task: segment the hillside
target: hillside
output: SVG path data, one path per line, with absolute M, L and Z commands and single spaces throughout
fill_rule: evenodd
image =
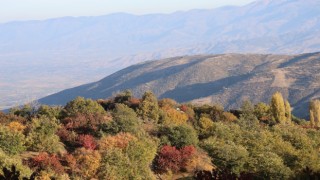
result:
M 104 76 L 131 65 L 148 60 L 160 59 L 184 55 L 230 53 L 253 53 L 294 54 L 315 52 L 320 50 L 320 2 L 316 0 L 260 0 L 241 7 L 231 6 L 205 10 L 195 10 L 165 14 L 135 15 L 120 13 L 94 17 L 67 17 L 38 21 L 9 22 L 0 24 L 0 83 L 1 87 L 0 92 L 0 109 L 12 106 L 68 88 L 96 80 Z
M 180 102 L 189 102 L 222 104 L 226 109 L 235 108 L 239 108 L 243 100 L 248 99 L 255 103 L 262 101 L 267 103 L 271 96 L 275 91 L 279 91 L 289 100 L 293 107 L 294 114 L 304 117 L 307 113 L 309 99 L 320 98 L 320 53 L 305 54 L 292 56 L 286 55 L 234 54 L 210 55 L 185 56 L 155 61 L 151 61 L 131 66 L 115 73 L 97 82 L 84 85 L 63 91 L 44 98 L 40 99 L 40 103 L 51 104 L 64 104 L 78 96 L 88 97 L 96 99 L 109 97 L 118 92 L 130 88 L 135 95 L 140 96 L 144 91 L 151 90 L 160 98 L 172 98 Z

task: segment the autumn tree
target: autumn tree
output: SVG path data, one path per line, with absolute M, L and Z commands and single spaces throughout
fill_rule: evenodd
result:
M 287 122 L 286 111 L 285 104 L 281 93 L 279 92 L 277 92 L 273 94 L 271 101 L 270 108 L 272 116 L 275 121 L 279 123 L 285 123 Z
M 52 169 L 55 173 L 59 174 L 63 174 L 64 172 L 64 167 L 61 165 L 59 157 L 56 156 L 58 155 L 52 154 L 51 155 L 45 152 L 41 152 L 31 160 L 32 167 L 36 168 L 40 171 L 42 170 L 46 170 L 51 171 Z
M 312 122 L 314 122 L 314 126 L 316 127 L 320 127 L 320 100 L 314 100 L 310 102 L 310 122 L 314 121 Z
M 164 113 L 161 123 L 161 124 L 168 125 L 181 125 L 186 123 L 188 119 L 188 115 L 185 112 L 177 110 L 171 107 L 163 107 L 162 109 Z
M 148 91 L 146 92 L 145 92 L 142 98 L 142 101 L 139 107 L 139 108 L 138 112 L 141 117 L 145 120 L 149 121 L 158 122 L 159 118 L 159 107 L 157 98 L 152 92 Z
M 101 157 L 100 153 L 98 151 L 85 149 L 86 148 L 80 148 L 75 151 L 74 156 L 76 160 L 77 164 L 76 165 L 76 174 L 82 179 L 90 179 L 95 177 L 98 169 L 100 165 Z
M 285 104 L 285 110 L 286 122 L 289 123 L 291 122 L 292 118 L 291 109 L 291 105 L 290 104 L 286 99 Z

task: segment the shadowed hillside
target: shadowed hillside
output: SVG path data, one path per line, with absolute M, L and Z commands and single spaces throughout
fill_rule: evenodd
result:
M 120 91 L 130 88 L 135 95 L 141 96 L 143 92 L 150 90 L 154 92 L 158 97 L 163 98 L 167 97 L 172 98 L 180 102 L 212 103 L 224 105 L 227 109 L 239 107 L 243 100 L 249 99 L 255 103 L 262 101 L 267 102 L 275 91 L 280 91 L 290 102 L 293 106 L 295 115 L 305 116 L 309 100 L 320 97 L 320 53 L 312 53 L 293 56 L 283 55 L 236 54 L 208 55 L 186 56 L 166 59 L 157 61 L 151 61 L 131 66 L 115 73 L 97 82 L 88 84 L 63 91 L 53 95 L 40 99 L 40 103 L 51 104 L 64 104 L 68 101 L 78 96 L 90 97 L 95 99 L 106 98 Z

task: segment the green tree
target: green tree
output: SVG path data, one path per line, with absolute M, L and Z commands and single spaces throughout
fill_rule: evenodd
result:
M 270 116 L 270 106 L 267 104 L 261 102 L 257 104 L 256 104 L 254 108 L 254 113 L 257 118 L 261 121 L 265 121 L 269 120 Z
M 62 107 L 58 106 L 51 106 L 45 105 L 41 105 L 38 110 L 37 113 L 38 116 L 46 116 L 50 118 L 54 118 L 59 119 L 61 115 L 62 109 Z
M 275 121 L 279 123 L 285 123 L 287 118 L 286 117 L 285 106 L 283 98 L 281 93 L 279 92 L 277 92 L 273 94 L 271 101 L 270 108 L 272 116 Z
M 245 166 L 248 161 L 249 156 L 249 152 L 246 149 L 246 148 L 240 145 L 236 145 L 235 143 L 228 141 L 225 142 L 217 140 L 214 138 L 209 138 L 201 143 L 201 147 L 208 152 L 209 156 L 212 158 L 213 164 L 214 164 L 220 168 L 229 170 L 232 173 L 238 176 L 240 176 L 241 172 L 245 172 L 246 171 L 246 167 Z
M 98 174 L 99 179 L 121 180 L 130 179 L 135 179 L 139 180 L 146 179 L 155 179 L 154 175 L 150 168 L 152 162 L 155 157 L 157 149 L 157 144 L 152 140 L 148 138 L 144 137 L 137 141 L 133 141 L 129 143 L 128 147 L 122 149 L 116 148 L 109 149 L 103 153 L 103 156 Z
M 103 128 L 104 131 L 108 133 L 116 134 L 120 132 L 128 132 L 134 134 L 138 133 L 140 130 L 141 129 L 140 126 L 141 123 L 134 110 L 123 104 L 116 104 L 115 108 L 112 114 L 113 118 L 113 120 Z
M 65 116 L 74 116 L 77 114 L 104 114 L 106 113 L 103 107 L 97 102 L 91 99 L 86 99 L 82 97 L 77 97 L 77 98 L 71 101 L 65 106 L 64 111 Z
M 192 126 L 186 125 L 179 125 L 181 126 L 162 127 L 159 131 L 161 135 L 160 136 L 163 142 L 161 143 L 164 144 L 171 145 L 177 147 L 177 148 L 181 148 L 185 146 L 192 145 L 197 146 L 198 142 L 198 136 L 196 132 Z
M 12 130 L 7 127 L 0 125 L 0 149 L 1 149 L 7 153 L 13 155 L 18 154 L 26 149 L 25 142 L 25 137 L 21 132 Z
M 153 122 L 157 123 L 159 119 L 159 107 L 157 98 L 152 92 L 148 91 L 146 92 L 145 92 L 142 98 L 142 101 L 139 107 L 139 108 L 138 112 L 141 117 L 145 120 L 153 121 Z
M 59 127 L 59 125 L 56 119 L 51 119 L 47 117 L 44 116 L 39 118 L 33 119 L 30 125 L 30 131 L 27 137 L 27 143 L 28 145 L 30 150 L 40 152 L 47 152 L 52 153 L 63 152 L 65 151 L 63 143 L 60 140 L 59 136 L 55 135 Z

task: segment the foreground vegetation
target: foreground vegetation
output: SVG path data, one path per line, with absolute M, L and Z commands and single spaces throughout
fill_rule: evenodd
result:
M 289 102 L 284 100 L 280 93 L 275 93 L 268 104 L 261 103 L 253 105 L 249 102 L 244 102 L 241 110 L 224 111 L 222 107 L 215 105 L 204 105 L 180 104 L 171 99 L 163 99 L 159 100 L 150 92 L 146 92 L 142 99 L 134 98 L 128 90 L 110 99 L 94 101 L 90 99 L 78 98 L 68 103 L 65 107 L 35 106 L 29 104 L 20 108 L 14 108 L 8 114 L 0 113 L 0 167 L 5 169 L 0 179 L 12 174 L 21 177 L 30 177 L 38 179 L 128 179 L 315 179 L 320 178 L 320 133 L 318 129 L 320 125 L 320 101 L 314 101 L 310 103 L 310 121 L 301 120 L 291 115 L 291 110 Z

